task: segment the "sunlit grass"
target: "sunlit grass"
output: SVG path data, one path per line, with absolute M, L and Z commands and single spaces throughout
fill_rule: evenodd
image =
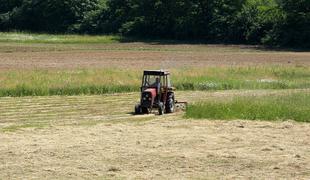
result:
M 2 131 L 3 132 L 14 132 L 18 130 L 26 128 L 30 128 L 41 129 L 48 126 L 46 123 L 39 123 L 27 122 L 29 123 L 25 123 L 20 125 L 12 125 L 1 129 L 0 132 Z
M 218 90 L 241 89 L 283 89 L 306 88 L 310 88 L 310 67 L 295 67 L 273 66 L 257 66 L 255 67 L 219 67 L 199 69 L 192 69 L 192 68 L 175 71 L 174 74 L 175 78 L 174 81 L 178 89 L 185 90 L 189 89 L 196 90 Z
M 0 32 L 0 42 L 10 42 L 31 43 L 50 43 L 69 44 L 98 43 L 115 43 L 120 41 L 121 37 L 119 36 L 107 35 L 96 36 L 86 35 L 62 35 L 42 34 L 28 33 L 14 32 L 10 32 L 8 33 L 4 32 Z
M 296 93 L 292 94 L 279 96 L 273 96 L 257 97 L 253 96 L 245 97 L 237 97 L 230 100 L 216 100 L 198 103 L 189 105 L 186 111 L 186 118 L 207 119 L 230 120 L 238 119 L 255 120 L 268 120 L 272 121 L 285 120 L 293 120 L 301 122 L 310 122 L 310 93 Z
M 139 91 L 139 87 L 141 83 L 142 70 L 104 69 L 82 69 L 80 70 L 9 70 L 0 72 L 0 96 L 35 96 L 58 95 L 76 95 L 85 94 L 87 95 L 126 92 Z M 220 90 L 243 89 L 301 89 L 310 88 L 310 67 L 287 67 L 275 66 L 273 67 L 223 67 L 201 68 L 172 69 L 172 81 L 174 86 L 179 90 Z

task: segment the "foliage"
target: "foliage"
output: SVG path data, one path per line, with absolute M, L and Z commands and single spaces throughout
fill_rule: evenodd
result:
M 0 0 L 0 30 L 21 30 L 41 32 L 60 33 L 115 34 L 153 38 L 184 39 L 198 39 L 210 42 L 231 43 L 244 43 L 257 44 L 261 43 L 276 46 L 310 47 L 310 0 L 304 0 L 191 0 L 76 0 Z
M 250 43 L 255 44 L 260 43 L 266 36 L 273 27 L 279 21 L 281 21 L 282 14 L 277 5 L 276 1 L 262 0 L 248 0 L 243 6 L 241 10 L 237 15 L 234 22 L 232 27 L 233 31 L 242 42 Z
M 83 19 L 89 11 L 95 10 L 99 8 L 99 0 L 23 0 L 21 4 L 16 3 L 14 8 L 6 13 L 10 17 L 8 22 L 2 22 L 5 26 L 5 23 L 12 25 L 10 28 L 23 29 L 36 31 L 57 32 L 63 32 L 64 30 L 68 32 L 74 31 L 79 28 L 79 24 Z
M 279 0 L 280 9 L 284 12 L 284 16 L 283 20 L 278 22 L 277 26 L 273 30 L 272 28 L 271 39 L 276 44 L 287 46 L 304 47 L 310 47 L 310 0 Z

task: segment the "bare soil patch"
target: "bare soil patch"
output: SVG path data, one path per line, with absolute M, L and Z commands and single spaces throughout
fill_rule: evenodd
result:
M 124 43 L 122 44 L 98 45 L 50 45 L 4 44 L 0 49 L 0 69 L 61 69 L 84 68 L 111 68 L 115 67 L 122 68 L 171 68 L 194 67 L 217 66 L 246 66 L 269 65 L 310 66 L 310 52 L 288 52 L 266 51 L 260 51 L 253 48 L 242 46 L 219 46 L 197 45 L 162 45 L 139 43 Z

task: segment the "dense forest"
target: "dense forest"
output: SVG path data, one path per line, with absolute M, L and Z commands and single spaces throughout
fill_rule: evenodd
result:
M 264 44 L 273 46 L 310 47 L 310 0 L 0 0 L 0 31 L 13 31 L 11 30 L 37 32 L 60 33 L 101 34 L 120 34 L 126 36 L 188 40 L 202 40 L 207 42 L 224 43 Z

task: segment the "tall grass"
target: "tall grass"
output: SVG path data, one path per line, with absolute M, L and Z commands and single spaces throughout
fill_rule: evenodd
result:
M 295 67 L 273 66 L 258 66 L 256 67 L 218 67 L 203 69 L 185 69 L 174 72 L 174 77 L 183 77 L 181 78 L 176 78 L 174 82 L 175 82 L 178 89 L 185 90 L 191 89 L 196 90 L 219 90 L 242 89 L 285 89 L 306 88 L 310 88 L 310 67 Z
M 35 70 L 13 71 L 0 72 L 0 81 L 1 85 L 0 90 L 0 97 L 10 96 L 14 97 L 19 96 L 38 96 L 61 95 L 96 95 L 110 93 L 132 92 L 139 90 L 140 78 L 136 72 L 120 70 L 102 69 L 100 70 L 62 70 L 58 71 L 50 70 Z
M 73 86 L 65 87 L 55 87 L 45 88 L 47 87 L 32 88 L 25 85 L 21 85 L 11 89 L 0 89 L 0 97 L 11 97 L 32 96 L 43 96 L 62 95 L 66 95 L 70 96 L 77 95 L 97 95 L 106 94 L 117 93 L 132 92 L 137 91 L 137 87 L 128 85 L 112 85 L 114 86 L 102 85 L 103 86 L 98 85 L 90 86 L 92 85 L 85 86 L 81 86 L 77 87 Z
M 207 119 L 216 119 L 231 120 L 236 119 L 259 120 L 268 120 L 272 121 L 283 120 L 294 120 L 300 122 L 310 122 L 310 92 L 307 93 L 296 93 L 283 96 L 274 96 L 256 97 L 252 96 L 248 97 L 237 97 L 231 100 L 210 101 L 206 102 L 202 102 L 195 104 L 189 105 L 186 111 L 186 118 Z
M 2 32 L 0 32 L 0 42 L 9 42 L 30 43 L 46 43 L 67 44 L 73 44 L 104 43 L 111 43 L 120 42 L 121 38 L 120 36 L 104 35 L 100 36 L 82 35 L 63 35 L 41 34 L 30 33 L 12 32 L 8 33 Z
M 100 69 L 82 69 L 78 70 L 9 70 L 0 72 L 0 96 L 35 96 L 56 95 L 103 94 L 107 93 L 126 92 L 139 91 L 139 87 L 141 83 L 142 70 Z M 199 68 L 172 69 L 172 81 L 174 86 L 179 90 L 220 90 L 243 89 L 293 89 L 310 88 L 310 67 L 283 67 L 277 66 L 275 67 L 239 67 L 229 68 L 225 67 Z

